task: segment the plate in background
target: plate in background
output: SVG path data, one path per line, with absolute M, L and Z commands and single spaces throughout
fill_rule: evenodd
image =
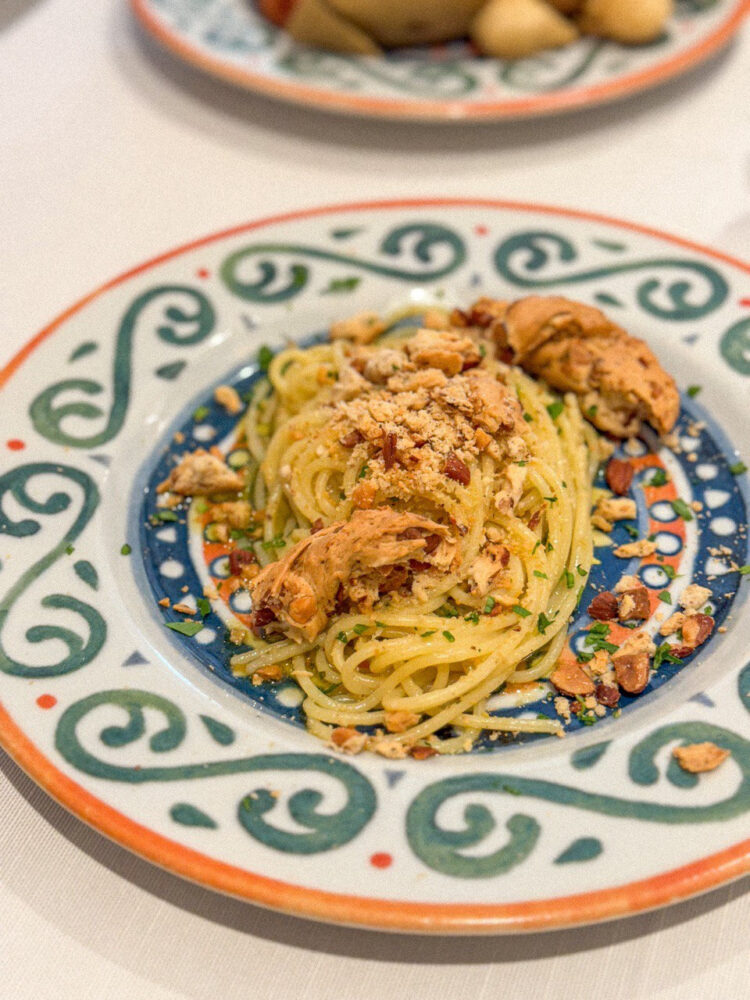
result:
M 592 38 L 524 60 L 508 61 L 476 57 L 463 43 L 396 52 L 380 57 L 346 56 L 299 46 L 260 14 L 251 0 L 129 0 L 140 23 L 177 57 L 226 81 L 266 95 L 328 110 L 376 117 L 447 121 L 486 120 L 530 117 L 599 104 L 663 82 L 708 58 L 732 36 L 750 7 L 750 0 L 677 0 L 677 10 L 661 40 L 650 45 L 629 47 Z

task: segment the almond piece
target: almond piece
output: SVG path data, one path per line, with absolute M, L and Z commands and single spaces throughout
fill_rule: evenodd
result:
M 618 685 L 629 694 L 637 694 L 643 691 L 648 684 L 650 673 L 649 655 L 645 652 L 626 654 L 613 657 L 613 663 L 615 671 L 615 675 Z
M 605 476 L 607 483 L 610 488 L 616 495 L 621 496 L 627 494 L 633 479 L 634 471 L 633 466 L 628 462 L 613 457 L 608 463 L 605 472 Z
M 592 680 L 576 662 L 559 664 L 550 678 L 554 686 L 562 693 L 571 696 L 586 696 L 594 693 L 595 686 Z

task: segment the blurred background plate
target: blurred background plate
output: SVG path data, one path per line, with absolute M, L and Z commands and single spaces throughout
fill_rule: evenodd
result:
M 254 0 L 129 0 L 139 21 L 156 39 L 179 58 L 223 80 L 271 96 L 332 111 L 387 118 L 422 120 L 485 120 L 528 117 L 595 105 L 634 93 L 670 79 L 710 57 L 733 35 L 750 7 L 750 0 L 676 0 L 676 11 L 663 36 L 649 45 L 629 47 L 591 37 L 524 60 L 508 61 L 480 58 L 464 43 L 397 51 L 381 57 L 347 56 L 299 46 L 261 15 Z

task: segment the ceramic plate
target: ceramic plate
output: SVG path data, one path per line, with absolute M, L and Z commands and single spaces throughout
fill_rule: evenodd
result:
M 149 32 L 177 56 L 222 79 L 265 94 L 334 111 L 413 120 L 464 120 L 526 117 L 592 105 L 627 95 L 671 78 L 710 56 L 734 33 L 748 9 L 749 0 L 676 0 L 677 10 L 666 31 L 655 43 L 631 48 L 589 37 L 565 48 L 520 61 L 491 60 L 478 58 L 464 43 L 396 52 L 381 58 L 337 55 L 299 46 L 260 15 L 253 0 L 130 0 L 136 15 Z
M 748 479 L 735 446 L 747 447 L 747 391 L 750 372 L 750 268 L 719 254 L 646 229 L 582 213 L 498 202 L 439 200 L 366 204 L 317 209 L 250 223 L 171 251 L 109 282 L 68 309 L 30 342 L 1 375 L 5 462 L 0 482 L 0 741 L 46 790 L 83 819 L 148 859 L 204 884 L 276 908 L 317 918 L 390 929 L 464 933 L 549 928 L 627 914 L 688 896 L 741 874 L 749 864 L 750 761 L 747 578 L 735 570 L 747 562 Z M 625 446 L 636 473 L 639 527 L 657 539 L 657 555 L 633 567 L 653 593 L 669 588 L 674 602 L 690 580 L 709 586 L 717 630 L 695 656 L 657 670 L 647 691 L 593 726 L 574 726 L 567 737 L 490 743 L 465 756 L 419 761 L 333 755 L 303 729 L 294 682 L 254 686 L 227 671 L 229 615 L 248 611 L 239 594 L 217 600 L 192 638 L 165 627 L 181 617 L 158 601 L 195 603 L 207 579 L 227 576 L 221 548 L 188 534 L 183 516 L 153 524 L 153 486 L 175 444 L 231 447 L 232 420 L 213 403 L 213 387 L 229 381 L 244 389 L 258 376 L 258 347 L 318 336 L 332 320 L 359 310 L 433 301 L 466 303 L 482 293 L 511 298 L 534 292 L 560 293 L 603 306 L 625 327 L 644 337 L 667 363 L 684 393 L 677 452 L 646 440 Z M 680 743 L 706 740 L 727 747 L 732 756 L 716 771 L 696 777 L 677 768 L 670 751 Z M 670 503 L 675 489 L 697 511 L 684 519 Z M 654 464 L 669 468 L 669 484 L 649 486 Z M 593 582 L 615 572 L 605 548 Z M 570 631 L 575 645 L 589 621 L 583 610 Z

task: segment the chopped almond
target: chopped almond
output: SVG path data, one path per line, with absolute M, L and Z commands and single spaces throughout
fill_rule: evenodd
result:
M 559 691 L 570 696 L 586 696 L 594 693 L 595 686 L 592 680 L 576 662 L 567 662 L 559 665 L 551 675 L 550 680 Z
M 710 635 L 713 630 L 715 624 L 714 620 L 711 616 L 699 613 L 690 615 L 686 617 L 682 625 L 682 635 L 684 643 L 695 648 L 702 644 Z
M 642 653 L 614 655 L 613 660 L 616 680 L 621 688 L 630 694 L 637 694 L 643 691 L 648 684 L 650 673 L 649 657 L 647 653 Z

